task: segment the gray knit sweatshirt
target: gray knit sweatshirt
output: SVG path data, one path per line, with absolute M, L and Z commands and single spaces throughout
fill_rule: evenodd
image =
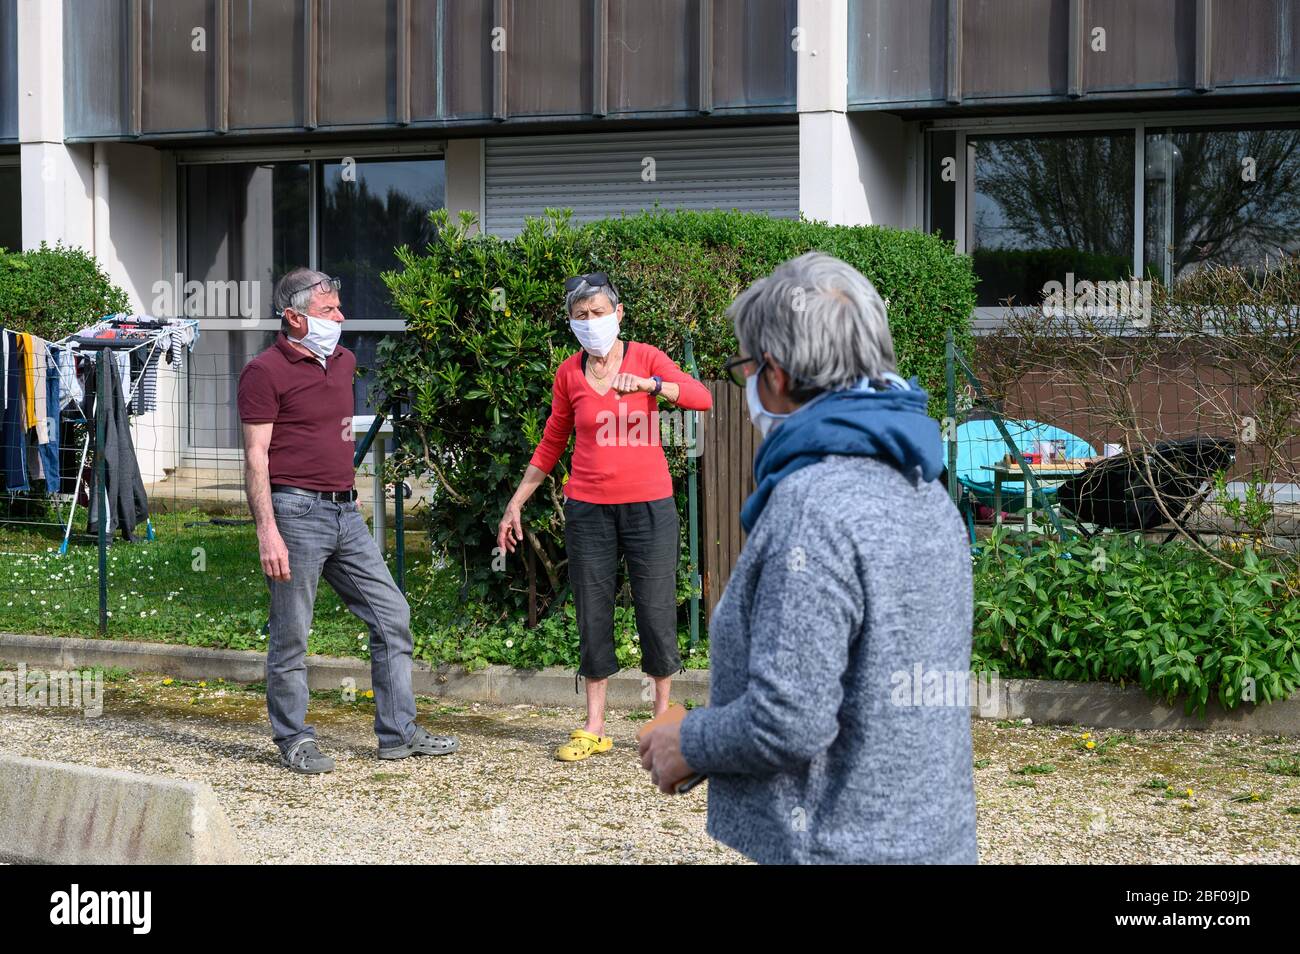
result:
M 688 713 L 681 730 L 682 753 L 692 769 L 709 775 L 707 828 L 711 836 L 762 863 L 976 863 L 977 857 L 970 712 L 965 697 L 931 705 L 939 694 L 911 687 L 918 675 L 966 673 L 970 666 L 972 610 L 971 558 L 960 518 L 940 482 L 914 483 L 890 465 L 871 458 L 835 455 L 797 471 L 778 483 L 745 546 L 710 623 L 711 706 Z

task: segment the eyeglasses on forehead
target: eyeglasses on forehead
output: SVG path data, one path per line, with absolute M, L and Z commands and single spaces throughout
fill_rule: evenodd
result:
M 613 287 L 608 275 L 603 272 L 595 272 L 587 274 L 570 277 L 565 282 L 564 288 L 567 295 L 585 283 L 593 287 Z
M 307 290 L 319 290 L 326 293 L 331 291 L 338 292 L 341 288 L 341 279 L 336 277 L 327 277 L 323 279 L 309 282 L 296 287 L 288 293 L 287 297 L 291 298 Z

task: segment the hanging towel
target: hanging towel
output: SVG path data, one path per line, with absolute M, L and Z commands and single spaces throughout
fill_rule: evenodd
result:
M 31 336 L 32 350 L 31 356 L 34 400 L 34 413 L 38 444 L 43 444 L 49 441 L 48 426 L 47 395 L 47 352 L 46 343 L 42 338 Z
M 24 397 L 26 413 L 25 430 L 37 425 L 36 410 L 33 347 L 32 335 L 22 332 L 19 336 L 22 360 Z

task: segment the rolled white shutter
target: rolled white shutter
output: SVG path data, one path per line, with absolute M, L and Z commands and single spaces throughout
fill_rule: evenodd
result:
M 799 185 L 798 126 L 791 126 L 740 127 L 489 138 L 485 142 L 484 177 L 485 227 L 491 233 L 510 238 L 521 230 L 526 217 L 539 217 L 546 208 L 572 208 L 575 223 L 660 207 L 667 209 L 734 209 L 798 219 Z

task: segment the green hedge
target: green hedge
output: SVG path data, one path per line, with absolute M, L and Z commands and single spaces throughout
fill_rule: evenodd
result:
M 379 347 L 376 370 L 380 391 L 407 399 L 407 418 L 398 427 L 394 472 L 428 475 L 437 488 L 437 503 L 428 516 L 432 547 L 461 570 L 465 626 L 474 629 L 520 618 L 526 603 L 526 575 L 518 555 L 493 569 L 496 526 L 542 433 L 549 409 L 554 370 L 577 349 L 563 307 L 563 280 L 574 273 L 608 271 L 624 298 L 626 336 L 657 345 L 682 364 L 684 336 L 691 334 L 702 379 L 715 378 L 737 345 L 724 312 L 737 293 L 787 258 L 815 248 L 837 255 L 861 270 L 890 302 L 890 319 L 902 373 L 919 377 L 942 407 L 945 332 L 952 328 L 961 344 L 969 344 L 974 282 L 967 259 L 954 255 L 951 246 L 932 236 L 877 227 L 838 227 L 729 212 L 645 214 L 572 227 L 567 212 L 549 211 L 512 240 L 468 234 L 474 218 L 466 212 L 454 223 L 443 210 L 432 214 L 436 237 L 425 250 L 398 249 L 401 268 L 383 277 L 407 324 L 407 334 L 386 339 Z M 537 539 L 539 596 L 544 607 L 565 587 L 560 488 L 568 464 L 566 455 L 525 510 L 524 520 Z M 669 451 L 670 470 L 679 478 L 684 469 L 684 451 Z M 679 600 L 688 596 L 684 560 Z
M 51 248 L 43 242 L 39 249 L 23 252 L 10 252 L 0 249 L 0 324 L 9 330 L 35 334 L 48 340 L 60 339 L 107 315 L 127 310 L 129 303 L 126 293 L 111 282 L 92 256 L 78 248 L 57 245 Z

